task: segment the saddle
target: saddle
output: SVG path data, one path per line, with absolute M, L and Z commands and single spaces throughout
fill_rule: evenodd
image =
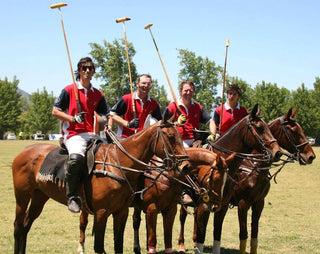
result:
M 64 144 L 60 143 L 60 147 L 55 148 L 48 153 L 41 166 L 37 176 L 37 181 L 42 182 L 51 182 L 57 184 L 59 188 L 65 187 L 65 172 L 68 160 L 69 155 L 67 150 Z M 85 159 L 86 159 L 84 174 L 83 179 L 86 179 L 92 172 L 94 168 L 95 157 L 95 153 L 103 141 L 98 138 L 92 138 L 88 143 Z

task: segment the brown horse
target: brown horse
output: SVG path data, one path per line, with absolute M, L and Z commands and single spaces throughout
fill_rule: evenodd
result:
M 143 193 L 136 198 L 131 206 L 134 206 L 133 222 L 134 234 L 134 253 L 141 253 L 139 238 L 139 230 L 141 219 L 141 209 L 146 213 L 147 229 L 148 236 L 147 239 L 147 245 L 151 251 L 155 251 L 156 245 L 156 236 L 157 216 L 160 211 L 163 217 L 164 238 L 166 249 L 166 253 L 170 253 L 169 250 L 172 246 L 172 230 L 178 202 L 180 201 L 181 191 L 181 185 L 184 183 L 179 179 L 184 179 L 183 175 L 177 178 L 173 176 L 172 172 L 160 172 L 152 170 L 143 174 L 141 180 L 142 180 L 140 189 L 146 189 Z M 209 190 L 201 189 L 201 195 L 206 197 L 207 201 L 206 204 L 210 206 L 213 211 L 220 208 L 221 204 L 221 193 L 223 189 L 225 178 L 225 170 L 232 159 L 234 158 L 235 154 L 228 157 L 226 161 L 216 154 L 206 149 L 200 148 L 185 148 L 193 170 L 189 174 L 198 174 L 201 179 L 201 183 Z M 88 212 L 82 211 L 80 218 L 80 237 L 78 253 L 84 253 L 85 232 L 88 221 Z M 154 157 L 153 164 L 162 163 Z
M 250 114 L 245 117 L 232 127 L 222 136 L 212 144 L 210 148 L 215 152 L 223 152 L 224 156 L 233 152 L 239 153 L 229 166 L 228 176 L 223 194 L 222 207 L 220 210 L 214 213 L 215 228 L 223 218 L 233 193 L 234 181 L 236 171 L 245 157 L 247 157 L 242 153 L 248 153 L 255 149 L 261 153 L 252 156 L 252 160 L 267 161 L 279 160 L 279 159 L 282 154 L 280 147 L 272 135 L 268 126 L 260 117 L 260 111 L 257 104 L 255 105 Z M 202 253 L 204 240 L 205 240 L 206 228 L 210 213 L 210 210 L 205 208 L 204 206 L 198 206 L 195 210 L 195 230 L 193 238 L 195 245 L 195 253 Z M 185 209 L 181 208 L 180 213 L 180 219 L 181 229 L 178 241 L 180 252 L 185 252 L 184 239 L 184 225 L 187 214 L 186 214 Z
M 147 236 L 147 244 L 149 253 L 156 253 L 156 248 L 157 240 L 156 236 L 157 222 L 157 217 L 160 212 L 162 213 L 163 221 L 165 252 L 169 254 L 173 253 L 172 246 L 172 231 L 175 217 L 177 210 L 177 205 L 180 201 L 183 182 L 176 179 L 169 178 L 164 175 L 159 177 L 159 173 L 153 171 L 153 177 L 158 179 L 155 185 L 146 191 L 142 199 L 137 200 L 134 204 L 133 225 L 135 235 L 134 248 L 134 253 L 141 253 L 139 238 L 139 230 L 141 219 L 141 210 L 146 214 Z M 190 175 L 197 174 L 201 183 L 208 188 L 197 189 L 201 192 L 201 196 L 206 199 L 206 204 L 213 211 L 220 209 L 221 203 L 221 195 L 226 178 L 225 176 L 227 167 L 230 162 L 234 158 L 235 154 L 230 156 L 225 160 L 218 155 L 208 150 L 201 148 L 186 148 L 190 163 L 193 170 L 189 173 Z M 143 186 L 150 186 L 152 179 L 145 178 Z
M 248 236 L 247 223 L 247 216 L 248 210 L 251 206 L 252 211 L 251 222 L 251 230 L 250 253 L 257 254 L 259 220 L 264 207 L 264 201 L 270 189 L 270 181 L 272 177 L 269 171 L 271 164 L 261 164 L 261 163 L 253 165 L 258 169 L 252 170 L 252 164 L 244 161 L 244 165 L 237 174 L 237 178 L 238 184 L 236 185 L 232 203 L 238 206 L 238 217 L 240 229 L 239 237 L 240 239 L 240 254 L 246 254 L 246 244 Z M 299 161 L 300 165 L 311 164 L 316 156 L 305 135 L 300 125 L 294 120 L 297 110 L 293 112 L 291 107 L 286 114 L 272 121 L 268 124 L 273 135 L 277 140 L 279 145 L 290 153 L 295 160 Z M 220 238 L 215 239 L 215 244 L 218 244 L 218 239 L 220 243 Z M 220 253 L 219 251 L 214 253 Z
M 250 207 L 252 207 L 251 239 L 251 254 L 257 253 L 257 241 L 259 220 L 264 206 L 264 199 L 268 192 L 270 187 L 270 180 L 271 180 L 269 172 L 270 164 L 259 165 L 255 163 L 254 167 L 261 167 L 251 171 L 237 171 L 236 175 L 237 183 L 234 188 L 233 201 L 238 207 L 238 211 L 240 230 L 240 253 L 245 253 L 246 240 L 248 236 L 247 229 L 247 212 Z M 315 157 L 314 153 L 306 138 L 300 125 L 294 120 L 297 110 L 293 111 L 289 109 L 288 113 L 283 116 L 276 119 L 268 124 L 269 127 L 273 136 L 277 138 L 278 144 L 292 154 L 292 157 L 297 160 L 303 165 L 312 163 Z M 218 225 L 218 229 L 216 221 L 214 229 L 214 237 L 213 253 L 218 254 L 220 253 L 220 243 L 223 218 Z M 181 210 L 182 222 L 183 224 L 187 214 L 182 211 Z M 243 160 L 243 165 L 253 167 L 252 163 Z M 182 229 L 180 234 L 183 236 L 183 229 L 184 225 L 180 225 Z M 196 243 L 196 232 L 193 239 Z M 262 167 L 268 169 L 263 171 Z
M 128 214 L 128 208 L 131 203 L 133 198 L 137 180 L 142 170 L 146 169 L 147 164 L 154 154 L 165 160 L 171 162 L 172 166 L 177 169 L 177 174 L 181 173 L 190 164 L 186 161 L 187 157 L 186 152 L 183 146 L 181 136 L 171 121 L 168 121 L 168 115 L 165 115 L 163 119 L 156 124 L 128 138 L 117 145 L 113 144 L 101 144 L 98 149 L 95 155 L 96 172 L 101 172 L 92 174 L 84 183 L 84 191 L 86 195 L 87 206 L 94 215 L 95 234 L 94 237 L 94 249 L 95 253 L 105 253 L 104 246 L 104 238 L 107 219 L 111 213 L 114 219 L 114 225 L 115 239 L 114 247 L 115 253 L 123 253 L 123 238 L 124 230 Z M 51 198 L 65 205 L 67 201 L 64 187 L 59 186 L 55 183 L 50 181 L 44 182 L 37 180 L 38 171 L 47 154 L 57 146 L 46 144 L 36 144 L 25 148 L 14 160 L 12 166 L 13 179 L 16 202 L 16 216 L 14 224 L 15 254 L 24 254 L 26 249 L 27 235 L 34 220 L 41 214 L 43 207 L 49 198 Z M 111 175 L 116 177 L 107 177 Z

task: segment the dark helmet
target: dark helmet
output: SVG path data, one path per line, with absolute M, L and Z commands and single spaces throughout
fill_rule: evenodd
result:
M 229 86 L 227 90 L 227 93 L 232 90 L 237 92 L 241 98 L 242 94 L 242 90 L 239 86 L 238 84 L 232 84 L 230 85 Z

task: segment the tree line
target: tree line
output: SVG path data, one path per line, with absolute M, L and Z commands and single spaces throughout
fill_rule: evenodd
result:
M 261 115 L 266 123 L 286 113 L 290 107 L 294 109 L 299 108 L 296 120 L 301 124 L 307 136 L 320 137 L 320 78 L 316 77 L 312 89 L 307 89 L 303 83 L 298 89 L 291 91 L 274 83 L 270 83 L 263 80 L 259 83 L 254 85 L 250 84 L 238 77 L 234 77 L 226 74 L 225 80 L 226 85 L 237 82 L 243 90 L 243 96 L 239 102 L 250 110 L 257 102 L 261 110 Z M 59 121 L 51 116 L 52 105 L 55 99 L 53 93 L 48 93 L 45 87 L 31 94 L 29 102 L 18 92 L 19 81 L 15 76 L 11 82 L 5 77 L 2 81 L 0 77 L 0 140 L 8 132 L 18 132 L 23 131 L 26 137 L 38 130 L 45 134 L 59 133 Z M 116 40 L 109 42 L 104 40 L 102 44 L 90 43 L 91 49 L 90 54 L 96 66 L 95 78 L 101 82 L 100 88 L 111 108 L 121 96 L 130 92 L 130 80 L 128 68 L 126 50 L 124 40 Z M 223 68 L 207 57 L 197 56 L 194 52 L 184 49 L 177 49 L 179 62 L 181 68 L 178 74 L 178 82 L 188 79 L 194 82 L 196 90 L 194 99 L 205 107 L 207 111 L 212 113 L 215 107 L 221 104 L 222 99 L 218 92 L 218 86 L 222 86 L 223 74 Z M 153 87 L 150 92 L 151 97 L 155 98 L 159 103 L 162 111 L 170 102 L 163 84 L 159 84 L 157 79 L 153 76 Z M 134 84 L 139 74 L 133 59 L 136 52 L 132 43 L 128 42 L 128 53 L 130 61 L 131 76 Z M 222 101 L 227 101 L 225 96 Z

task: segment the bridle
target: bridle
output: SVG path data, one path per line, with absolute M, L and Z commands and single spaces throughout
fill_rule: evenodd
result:
M 287 139 L 295 151 L 295 153 L 291 154 L 291 156 L 290 157 L 295 160 L 298 161 L 300 157 L 300 148 L 303 147 L 309 143 L 307 140 L 304 142 L 300 144 L 296 145 L 293 139 L 289 134 L 287 129 L 286 126 L 290 124 L 296 124 L 296 121 L 293 119 L 289 119 L 284 120 L 283 118 L 280 118 L 280 122 L 281 128 L 277 140 L 280 140 L 281 136 L 284 134 Z M 271 127 L 275 122 L 275 121 L 270 124 Z
M 253 162 L 267 162 L 267 163 L 272 161 L 272 155 L 270 151 L 265 147 L 267 146 L 271 146 L 272 143 L 277 142 L 277 140 L 273 139 L 269 141 L 263 141 L 263 140 L 257 132 L 253 126 L 252 121 L 253 123 L 254 119 L 250 117 L 247 117 L 247 128 L 246 132 L 244 136 L 244 141 L 247 145 L 248 144 L 247 139 L 248 141 L 248 133 L 250 132 L 258 143 L 259 143 L 262 148 L 263 153 L 259 154 L 254 154 L 238 153 L 237 152 L 236 157 L 249 160 Z M 228 154 L 232 154 L 234 152 L 217 145 L 215 141 L 209 141 L 209 144 L 216 149 L 220 151 Z M 232 129 L 237 127 L 237 125 L 234 125 L 224 136 L 232 130 Z M 254 116 L 259 119 L 257 120 L 263 120 L 258 116 Z
M 179 165 L 184 161 L 188 160 L 188 156 L 186 155 L 178 155 L 174 154 L 174 150 L 167 137 L 166 139 L 164 133 L 160 130 L 163 128 L 169 127 L 173 127 L 175 123 L 168 122 L 164 122 L 166 123 L 159 124 L 157 128 L 156 138 L 153 147 L 153 154 L 156 154 L 156 148 L 160 139 L 161 143 L 162 149 L 163 150 L 165 154 L 165 158 L 163 159 L 163 163 L 165 166 L 165 168 L 170 170 L 177 167 Z M 169 150 L 167 148 L 168 146 Z

